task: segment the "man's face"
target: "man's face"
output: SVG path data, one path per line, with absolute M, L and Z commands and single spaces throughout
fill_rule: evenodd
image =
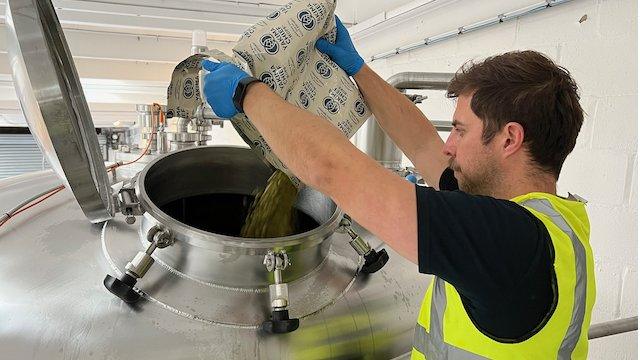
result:
M 453 116 L 453 128 L 447 140 L 443 149 L 444 154 L 450 157 L 450 165 L 458 182 L 460 189 L 470 194 L 485 195 L 491 195 L 499 182 L 500 172 L 499 159 L 497 155 L 497 143 L 494 138 L 490 143 L 485 145 L 482 140 L 483 126 L 482 120 L 474 114 L 470 106 L 472 95 L 460 95 L 457 101 L 456 109 Z

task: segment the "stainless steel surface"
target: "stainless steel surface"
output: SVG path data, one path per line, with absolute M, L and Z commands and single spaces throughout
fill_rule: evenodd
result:
M 71 190 L 87 218 L 93 222 L 99 222 L 112 218 L 114 210 L 108 179 L 94 126 L 75 67 L 62 30 L 53 7 L 49 1 L 23 0 L 9 0 L 6 6 L 6 16 L 8 40 L 8 53 L 17 95 L 30 129 L 54 170 Z
M 170 151 L 180 150 L 200 145 L 204 145 L 209 138 L 206 134 L 210 129 L 210 126 L 206 126 L 200 127 L 196 125 L 197 120 L 193 119 L 188 119 L 177 117 L 173 117 L 168 119 L 167 120 L 167 126 L 165 130 Z
M 170 247 L 154 251 L 156 262 L 135 286 L 142 291 L 146 299 L 176 314 L 198 321 L 234 328 L 256 329 L 266 319 L 271 310 L 269 290 L 269 286 L 243 287 L 226 286 L 213 282 L 203 281 L 171 267 L 165 263 L 157 256 Z M 343 243 L 336 242 L 323 263 L 306 276 L 287 283 L 291 315 L 295 317 L 304 318 L 328 309 L 353 286 L 358 265 L 356 256 L 350 257 L 342 256 L 343 250 L 348 255 L 353 252 Z M 144 248 L 138 239 L 136 229 L 121 222 L 108 222 L 103 229 L 102 238 L 104 255 L 113 269 L 107 271 L 118 276 L 125 272 L 124 267 L 134 254 Z M 226 272 L 243 272 L 237 266 L 229 266 Z M 262 273 L 267 279 L 268 273 L 263 266 Z
M 596 324 L 590 326 L 588 335 L 589 339 L 593 339 L 602 337 L 609 336 L 632 331 L 636 331 L 638 328 L 638 316 L 628 318 L 620 319 L 602 323 Z
M 387 82 L 399 90 L 408 89 L 440 90 L 446 90 L 449 83 L 455 74 L 451 73 L 442 73 L 420 72 L 401 72 L 390 77 Z
M 403 153 L 388 135 L 384 131 L 380 126 L 373 115 L 363 124 L 360 130 L 356 134 L 355 141 L 355 145 L 372 158 L 388 169 L 395 170 L 399 170 L 402 166 L 402 157 Z
M 176 241 L 174 245 L 154 255 L 172 268 L 195 278 L 223 286 L 244 287 L 265 287 L 269 284 L 262 260 L 269 250 L 276 248 L 285 248 L 292 264 L 283 275 L 286 282 L 298 279 L 319 266 L 326 258 L 334 232 L 338 227 L 341 212 L 329 198 L 310 188 L 302 189 L 295 206 L 321 225 L 307 232 L 285 237 L 264 239 L 244 238 L 211 233 L 178 221 L 161 210 L 164 205 L 183 199 L 205 194 L 233 194 L 252 195 L 264 184 L 273 171 L 251 150 L 246 148 L 208 146 L 191 148 L 168 154 L 153 161 L 140 173 L 136 185 L 136 193 L 142 207 L 146 212 L 142 220 L 140 233 L 142 243 L 146 242 L 146 234 L 149 229 L 160 224 L 170 229 Z
M 131 359 L 135 358 L 178 359 L 214 358 L 231 359 L 329 359 L 362 358 L 391 359 L 409 351 L 419 306 L 430 277 L 417 275 L 417 268 L 389 249 L 391 260 L 380 272 L 367 276 L 356 276 L 357 256 L 349 246 L 347 235 L 338 235 L 331 245 L 325 261 L 313 272 L 288 284 L 290 313 L 295 317 L 301 317 L 299 329 L 290 334 L 269 336 L 255 329 L 270 311 L 268 288 L 252 291 L 222 287 L 188 278 L 156 262 L 137 286 L 145 290 L 144 300 L 134 306 L 128 306 L 104 289 L 102 282 L 105 274 L 124 267 L 134 254 L 144 250 L 139 238 L 138 226 L 127 225 L 120 214 L 103 226 L 89 224 L 69 191 L 65 190 L 45 202 L 13 219 L 0 229 L 0 334 L 0 350 L 4 359 Z M 50 172 L 0 180 L 0 204 L 14 204 L 56 184 L 58 179 Z M 375 247 L 381 242 L 356 225 L 356 231 Z M 155 255 L 170 248 L 156 250 Z
M 158 154 L 161 155 L 168 153 L 170 148 L 169 142 L 164 128 L 163 128 L 159 130 L 158 129 L 156 137 L 157 141 L 157 146 Z
M 148 253 L 150 249 L 156 250 L 153 244 L 145 251 L 138 252 L 138 253 L 131 262 L 127 263 L 125 267 L 126 272 L 131 274 L 134 278 L 139 278 L 143 277 L 153 264 L 154 260 Z
M 136 105 L 137 117 L 138 117 L 136 125 L 140 128 L 140 138 L 138 142 L 140 148 L 145 149 L 150 141 L 149 151 L 154 152 L 158 150 L 157 140 L 155 135 L 160 126 L 159 120 L 161 115 L 156 107 L 155 109 L 153 105 L 141 104 Z
M 355 145 L 386 168 L 397 171 L 402 169 L 402 152 L 398 147 L 379 125 L 373 115 L 362 127 L 355 136 Z M 391 85 L 400 90 L 414 89 L 445 90 L 454 74 L 450 73 L 406 72 L 402 72 L 392 76 L 386 81 Z M 439 130 L 443 124 L 437 123 L 433 123 Z

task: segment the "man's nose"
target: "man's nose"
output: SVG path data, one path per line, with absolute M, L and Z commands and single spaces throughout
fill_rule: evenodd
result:
M 450 134 L 447 139 L 444 145 L 442 150 L 444 155 L 451 157 L 455 156 L 455 147 L 454 142 L 452 138 L 452 135 Z

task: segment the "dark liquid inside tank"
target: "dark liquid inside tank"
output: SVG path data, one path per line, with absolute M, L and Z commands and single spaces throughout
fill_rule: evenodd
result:
M 179 221 L 190 226 L 206 231 L 219 234 L 238 237 L 250 207 L 254 199 L 253 195 L 231 194 L 203 194 L 179 199 L 160 206 L 162 211 Z M 295 209 L 295 233 L 297 234 L 312 230 L 319 226 L 318 222 L 305 213 Z

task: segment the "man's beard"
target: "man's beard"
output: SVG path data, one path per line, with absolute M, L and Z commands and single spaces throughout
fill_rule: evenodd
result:
M 457 178 L 459 189 L 469 194 L 491 196 L 495 191 L 498 183 L 499 173 L 496 164 L 488 158 L 484 162 L 484 163 L 477 167 L 477 171 L 475 173 L 463 172 L 460 166 L 456 163 L 454 159 L 450 159 L 449 167 L 459 175 L 455 177 Z

